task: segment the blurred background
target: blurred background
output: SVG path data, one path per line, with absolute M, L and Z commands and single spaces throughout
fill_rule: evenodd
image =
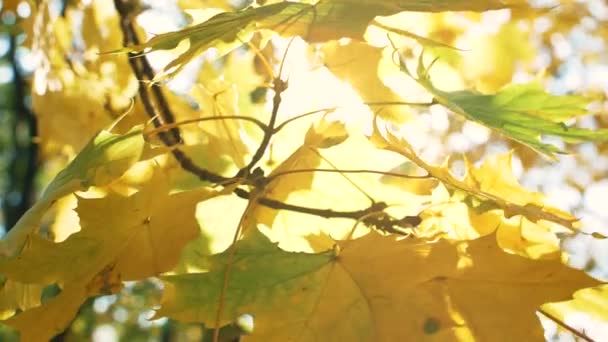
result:
M 540 16 L 503 10 L 479 14 L 447 13 L 435 15 L 412 15 L 412 28 L 417 33 L 463 49 L 447 53 L 441 57 L 459 72 L 458 78 L 484 92 L 491 92 L 510 82 L 518 83 L 538 79 L 554 94 L 582 94 L 591 99 L 590 114 L 577 120 L 579 126 L 589 128 L 608 128 L 608 6 L 604 0 L 570 1 L 547 1 L 535 1 L 538 6 L 549 8 Z M 495 154 L 514 150 L 513 168 L 516 176 L 527 189 L 546 193 L 552 205 L 581 217 L 582 232 L 599 232 L 608 237 L 608 144 L 587 143 L 569 146 L 561 141 L 550 141 L 574 153 L 560 156 L 558 162 L 550 162 L 532 151 L 509 141 L 474 123 L 456 119 L 440 106 L 434 106 L 417 114 L 417 120 L 401 128 L 427 161 L 440 162 L 446 155 L 454 154 L 452 169 L 457 174 L 464 172 L 463 154 L 474 163 Z M 0 5 L 0 233 L 5 234 L 32 204 L 43 188 L 74 152 L 64 149 L 55 154 L 41 151 L 38 144 L 37 114 L 32 107 L 32 77 L 42 61 L 33 51 L 31 39 L 34 1 L 4 1 Z M 121 293 L 90 299 L 68 329 L 53 341 L 202 341 L 206 333 L 202 326 L 182 324 L 165 319 L 149 320 L 153 315 L 151 308 L 158 304 L 162 289 L 159 282 L 152 279 L 146 282 L 127 283 Z M 246 2 L 203 0 L 167 0 L 163 1 L 143 1 L 137 5 L 140 12 L 138 22 L 149 35 L 178 29 L 192 22 L 192 16 L 181 10 L 208 7 L 231 10 L 248 6 Z M 583 269 L 598 279 L 608 280 L 608 239 L 596 239 L 586 233 L 563 239 L 562 245 L 573 267 Z M 107 14 L 112 12 L 112 1 L 78 0 L 48 1 L 53 16 L 81 16 L 90 6 L 103 6 Z M 212 54 L 204 54 L 168 85 L 177 93 L 185 92 L 195 80 L 191 75 L 197 74 L 205 59 L 213 58 Z M 608 336 L 608 327 L 582 316 L 572 318 L 569 324 L 584 331 L 597 331 L 596 336 Z M 558 329 L 554 322 L 544 321 L 547 340 L 574 341 L 575 337 Z M 169 60 L 167 56 L 151 54 L 150 60 L 158 70 Z M 4 328 L 0 328 L 0 340 L 9 341 L 15 338 Z M 86 41 L 73 40 L 74 50 L 86 45 Z M 266 96 L 256 88 L 251 98 Z M 121 44 L 121 38 L 114 37 L 114 44 Z M 49 225 L 57 218 L 49 217 Z M 391 87 L 390 80 L 384 80 Z

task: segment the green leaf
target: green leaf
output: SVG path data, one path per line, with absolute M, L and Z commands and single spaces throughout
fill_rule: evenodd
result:
M 208 258 L 200 265 L 204 272 L 163 277 L 166 286 L 161 308 L 156 314 L 190 322 L 201 322 L 210 327 L 214 326 L 218 303 L 224 302 L 220 324 L 228 323 L 246 312 L 254 317 L 254 328 L 247 341 L 407 341 L 439 340 L 444 341 L 496 340 L 496 331 L 502 332 L 498 340 L 510 340 L 543 341 L 542 328 L 535 316 L 536 309 L 544 302 L 568 297 L 571 291 L 581 286 L 593 286 L 599 283 L 580 271 L 569 269 L 558 260 L 536 261 L 505 253 L 497 246 L 495 235 L 456 245 L 441 239 L 434 243 L 416 238 L 397 240 L 393 237 L 371 233 L 359 239 L 339 242 L 335 250 L 318 254 L 288 253 L 280 250 L 260 233 L 255 233 L 237 243 L 224 298 L 219 298 L 231 250 Z
M 115 134 L 106 130 L 102 131 L 89 142 L 70 164 L 55 177 L 47 187 L 39 200 L 28 210 L 0 243 L 0 254 L 11 255 L 20 249 L 29 234 L 37 228 L 42 217 L 49 207 L 60 198 L 76 191 L 86 190 L 90 186 L 102 186 L 108 184 L 119 177 L 140 159 L 145 144 L 142 134 L 142 126 L 136 126 L 124 134 Z
M 495 94 L 480 94 L 470 90 L 447 92 L 436 88 L 430 80 L 429 71 L 432 64 L 427 67 L 423 64 L 421 56 L 417 70 L 417 81 L 434 96 L 435 101 L 469 120 L 480 123 L 555 160 L 555 153 L 565 153 L 557 147 L 542 141 L 542 136 L 558 136 L 569 142 L 575 142 L 592 140 L 599 141 L 608 140 L 608 130 L 592 130 L 568 126 L 565 122 L 578 116 L 588 114 L 585 108 L 589 101 L 579 96 L 556 96 L 548 93 L 537 83 L 509 85 L 501 89 Z M 403 69 L 408 72 L 402 64 Z
M 207 273 L 195 273 L 161 277 L 169 287 L 165 290 L 162 308 L 157 312 L 156 317 L 168 316 L 187 321 L 193 320 L 204 322 L 209 326 L 213 325 L 224 280 L 225 267 L 232 249 L 236 248 L 230 279 L 223 305 L 222 324 L 230 323 L 240 315 L 247 313 L 250 308 L 257 311 L 264 306 L 272 307 L 280 305 L 283 298 L 276 293 L 294 293 L 303 288 L 315 290 L 326 275 L 322 272 L 315 275 L 315 273 L 334 258 L 334 252 L 327 252 L 319 254 L 291 253 L 281 250 L 277 245 L 272 243 L 260 232 L 256 230 L 246 238 L 222 253 L 207 257 L 200 264 L 208 267 Z
M 138 192 L 128 197 L 112 193 L 102 198 L 79 198 L 77 211 L 82 229 L 71 235 L 64 241 L 57 243 L 46 240 L 36 234 L 29 235 L 25 246 L 19 255 L 10 258 L 0 259 L 0 271 L 11 280 L 27 284 L 62 284 L 61 294 L 40 306 L 19 313 L 6 323 L 20 330 L 23 341 L 45 341 L 64 329 L 73 318 L 82 302 L 89 296 L 110 292 L 119 287 L 122 280 L 143 279 L 169 270 L 175 267 L 185 244 L 199 235 L 199 227 L 194 215 L 197 203 L 224 193 L 201 188 L 196 190 L 170 194 L 170 188 L 161 179 L 162 175 L 157 175 Z
M 324 42 L 346 37 L 362 41 L 367 27 L 376 16 L 386 16 L 405 11 L 437 12 L 444 11 L 483 11 L 511 7 L 503 1 L 496 0 L 488 1 L 423 1 L 419 0 L 398 2 L 390 1 L 348 0 L 326 0 L 313 5 L 287 1 L 259 7 L 252 7 L 236 12 L 221 13 L 202 23 L 179 31 L 157 35 L 145 43 L 128 47 L 114 52 L 159 50 L 174 49 L 184 40 L 190 41 L 187 50 L 167 65 L 157 79 L 174 75 L 182 69 L 190 60 L 211 47 L 240 40 L 245 42 L 255 29 L 270 29 L 286 37 L 299 36 L 310 42 Z M 223 46 L 228 50 L 237 46 Z

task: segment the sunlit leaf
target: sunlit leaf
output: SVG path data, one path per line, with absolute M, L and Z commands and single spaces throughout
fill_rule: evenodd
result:
M 155 36 L 145 43 L 129 47 L 129 51 L 159 50 L 176 48 L 180 42 L 187 40 L 189 44 L 188 50 L 166 66 L 164 70 L 164 75 L 174 75 L 189 61 L 208 48 L 221 43 L 223 44 L 237 40 L 247 40 L 250 33 L 257 29 L 270 29 L 284 36 L 299 36 L 310 42 L 323 42 L 346 37 L 360 40 L 371 20 L 378 15 L 385 16 L 404 11 L 416 11 L 435 12 L 452 10 L 457 11 L 482 11 L 509 7 L 513 5 L 523 5 L 523 2 L 518 0 L 507 3 L 500 1 L 459 1 L 455 2 L 439 1 L 408 1 L 397 3 L 389 1 L 343 0 L 321 1 L 314 5 L 286 1 L 259 7 L 252 7 L 236 12 L 227 12 L 219 14 L 200 24 L 178 31 Z
M 434 178 L 438 179 L 446 186 L 473 196 L 484 202 L 488 202 L 493 207 L 502 209 L 506 217 L 522 215 L 534 222 L 541 220 L 549 221 L 573 229 L 576 219 L 561 210 L 544 205 L 538 195 L 526 190 L 519 185 L 512 173 L 509 154 L 499 156 L 489 160 L 479 168 L 474 168 L 470 165 L 466 165 L 468 173 L 464 179 L 459 179 L 450 172 L 447 164 L 437 166 L 429 164 L 418 156 L 411 144 L 404 139 L 387 132 L 385 138 L 375 124 L 373 133 L 369 139 L 379 148 L 398 153 L 411 161 Z
M 493 235 L 458 246 L 442 241 L 432 244 L 422 240 L 411 239 L 400 241 L 373 233 L 359 240 L 339 242 L 340 250 L 316 254 L 288 253 L 280 250 L 258 233 L 236 244 L 234 262 L 223 302 L 221 322 L 229 322 L 242 313 L 254 315 L 255 328 L 248 341 L 283 341 L 297 338 L 302 341 L 314 341 L 321 337 L 330 340 L 367 341 L 424 340 L 431 338 L 447 340 L 495 339 L 497 330 L 505 340 L 544 340 L 541 325 L 535 317 L 535 311 L 539 305 L 554 298 L 566 298 L 572 289 L 596 282 L 581 272 L 569 269 L 558 261 L 534 261 L 505 253 L 497 247 Z M 208 272 L 162 278 L 168 286 L 161 309 L 156 313 L 185 321 L 214 325 L 228 252 L 208 258 Z
M 120 48 L 122 44 L 122 37 L 113 3 L 102 0 L 94 0 L 84 7 L 82 12 L 67 6 L 65 16 L 55 18 L 45 3 L 41 5 L 33 34 L 39 49 L 40 66 L 34 70 L 32 86 L 32 107 L 38 121 L 40 144 L 43 153 L 56 153 L 60 151 L 71 157 L 82 149 L 91 137 L 111 123 L 113 119 L 128 111 L 138 88 L 138 82 L 131 71 L 127 55 L 100 56 L 98 52 Z M 128 128 L 143 118 L 142 111 L 132 111 L 128 117 L 118 125 Z M 73 54 L 73 44 L 78 44 L 82 58 L 65 58 Z M 82 25 L 79 32 L 72 31 L 76 25 Z
M 53 305 L 67 297 L 70 303 L 80 297 L 81 302 L 89 295 L 115 291 L 121 280 L 139 279 L 168 271 L 175 266 L 186 243 L 198 236 L 199 230 L 194 214 L 197 203 L 222 193 L 203 189 L 170 195 L 166 184 L 158 177 L 152 179 L 142 190 L 129 197 L 114 194 L 110 194 L 103 198 L 79 198 L 77 210 L 80 220 L 81 230 L 71 235 L 63 242 L 55 243 L 34 235 L 29 235 L 26 248 L 18 256 L 0 261 L 0 271 L 11 279 L 26 283 L 51 284 L 56 283 L 67 284 L 57 299 L 46 303 L 39 309 L 18 314 L 14 319 L 32 324 L 38 319 L 38 313 L 44 314 L 48 310 L 56 310 Z M 53 329 L 44 330 L 46 340 L 66 325 L 77 311 L 73 310 L 65 320 L 53 322 Z M 81 294 L 85 289 L 87 295 Z
M 547 303 L 541 307 L 544 312 L 548 313 L 552 316 L 557 318 L 564 322 L 568 321 L 569 316 L 584 314 L 604 324 L 608 322 L 608 285 L 604 284 L 596 287 L 588 288 L 576 291 L 573 295 L 571 300 L 553 303 Z M 601 339 L 603 337 L 597 336 Z
M 608 140 L 608 130 L 592 130 L 569 126 L 565 123 L 570 119 L 586 114 L 587 100 L 579 96 L 557 96 L 549 94 L 537 83 L 506 86 L 495 94 L 485 95 L 467 90 L 451 92 L 446 92 L 435 88 L 430 79 L 427 68 L 423 66 L 421 58 L 417 69 L 418 82 L 434 96 L 435 101 L 443 105 L 455 113 L 459 114 L 472 121 L 478 122 L 551 158 L 555 158 L 555 153 L 564 153 L 557 147 L 542 141 L 543 136 L 558 136 L 570 142 L 591 141 L 589 140 L 602 141 Z
M 523 61 L 528 61 L 535 55 L 535 51 L 530 41 L 529 35 L 517 26 L 515 22 L 509 22 L 501 26 L 500 30 L 495 34 L 488 34 L 473 40 L 467 52 L 463 53 L 463 62 L 459 69 L 466 78 L 475 82 L 476 88 L 485 93 L 494 93 L 511 81 L 517 65 Z
M 19 249 L 29 234 L 38 227 L 39 222 L 46 211 L 55 201 L 64 196 L 76 191 L 86 190 L 90 186 L 98 186 L 105 185 L 119 177 L 140 158 L 144 144 L 141 127 L 135 127 L 123 135 L 110 133 L 109 131 L 102 131 L 92 139 L 69 165 L 57 175 L 47 187 L 39 200 L 17 223 L 2 241 L 1 249 L 3 254 L 9 255 Z
M 324 64 L 334 75 L 347 82 L 357 90 L 364 102 L 397 102 L 402 101 L 402 98 L 385 85 L 378 77 L 378 65 L 382 57 L 382 49 L 370 46 L 360 42 L 353 41 L 347 44 L 341 44 L 338 42 L 331 42 L 323 45 L 322 49 Z M 388 106 L 378 113 L 382 118 L 397 122 L 403 122 L 410 117 L 409 111 L 403 106 Z

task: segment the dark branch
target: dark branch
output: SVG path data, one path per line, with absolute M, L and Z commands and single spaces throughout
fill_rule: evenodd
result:
M 229 178 L 213 173 L 198 166 L 181 150 L 174 146 L 182 143 L 179 126 L 159 85 L 153 82 L 154 73 L 145 55 L 137 55 L 130 53 L 129 58 L 130 65 L 137 79 L 141 81 L 151 81 L 151 87 L 139 86 L 139 95 L 145 110 L 158 132 L 158 136 L 165 145 L 172 148 L 171 152 L 184 170 L 198 176 L 201 180 L 222 185 L 233 183 L 245 177 L 251 184 L 259 188 L 269 183 L 267 179 L 251 173 L 254 166 L 262 157 L 266 150 L 273 135 L 289 121 L 284 122 L 279 127 L 275 127 L 278 113 L 281 102 L 281 95 L 287 88 L 287 82 L 282 80 L 278 76 L 274 81 L 274 90 L 273 107 L 268 125 L 257 123 L 260 128 L 264 130 L 264 136 L 259 146 L 248 165 L 241 169 L 235 177 Z M 419 218 L 415 216 L 408 216 L 402 219 L 395 219 L 382 211 L 388 206 L 382 202 L 374 203 L 365 209 L 353 211 L 340 211 L 299 206 L 264 197 L 254 199 L 250 192 L 241 188 L 235 188 L 234 193 L 239 197 L 250 201 L 254 200 L 261 205 L 278 210 L 287 210 L 327 218 L 343 218 L 361 221 L 369 226 L 389 232 L 404 234 L 399 228 L 408 228 L 419 223 Z M 120 25 L 123 32 L 123 44 L 127 46 L 139 43 L 132 21 L 132 10 L 127 0 L 114 0 L 115 6 L 120 15 Z M 363 172 L 358 169 L 353 172 Z M 304 115 L 314 114 L 312 112 Z
M 287 88 L 287 82 L 282 80 L 278 77 L 274 79 L 273 85 L 273 89 L 275 93 L 273 99 L 273 105 L 270 119 L 261 142 L 258 148 L 254 154 L 250 162 L 237 173 L 236 177 L 243 177 L 249 175 L 255 165 L 263 156 L 275 131 L 276 120 L 281 102 L 281 95 Z
M 151 87 L 140 86 L 138 90 L 141 101 L 147 114 L 151 119 L 154 126 L 158 128 L 166 124 L 175 124 L 175 116 L 171 110 L 159 84 L 152 82 Z M 184 152 L 177 148 L 173 148 L 171 152 L 182 168 L 187 171 L 195 175 L 203 181 L 207 181 L 215 183 L 224 183 L 230 180 L 230 179 L 201 168 L 194 163 Z M 132 10 L 128 0 L 114 0 L 115 6 L 120 16 L 120 24 L 123 35 L 123 44 L 126 46 L 133 44 L 139 44 L 139 40 L 132 22 Z M 152 81 L 154 77 L 154 72 L 146 57 L 142 55 L 136 55 L 129 52 L 129 63 L 137 79 L 141 81 Z M 158 135 L 162 142 L 167 146 L 173 146 L 182 143 L 181 135 L 178 127 L 171 127 L 167 132 L 161 131 Z
M 363 210 L 349 211 L 338 211 L 330 209 L 322 209 L 305 207 L 286 203 L 276 200 L 264 197 L 257 199 L 258 203 L 270 208 L 280 210 L 286 210 L 313 215 L 325 218 L 345 218 L 358 220 L 372 213 L 379 212 L 386 208 L 386 204 L 379 202 Z M 252 200 L 251 195 L 248 191 L 237 187 L 234 192 L 238 197 L 249 200 Z

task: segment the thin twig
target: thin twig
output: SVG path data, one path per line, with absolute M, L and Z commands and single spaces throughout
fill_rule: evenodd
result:
M 563 321 L 551 314 L 541 309 L 538 309 L 537 311 L 551 320 L 563 328 L 567 330 L 576 336 L 588 342 L 595 342 L 594 340 L 583 333 L 570 326 Z
M 291 174 L 304 173 L 322 172 L 331 173 L 338 173 L 361 174 L 376 174 L 393 177 L 409 179 L 428 179 L 431 177 L 428 175 L 418 176 L 401 174 L 392 172 L 388 172 L 373 170 L 360 169 L 352 170 L 336 169 L 314 168 L 304 168 L 302 169 L 288 170 L 276 173 L 271 175 L 266 178 L 267 182 L 270 182 L 275 179 L 279 177 Z
M 274 134 L 275 134 L 285 127 L 288 124 L 294 121 L 307 116 L 316 114 L 324 112 L 326 114 L 327 114 L 339 108 L 337 107 L 332 107 L 334 108 L 329 108 L 311 111 L 298 115 L 286 120 L 279 125 L 274 128 L 273 133 Z
M 330 209 L 323 209 L 299 206 L 268 198 L 262 197 L 263 198 L 254 199 L 256 202 L 269 208 L 280 210 L 287 210 L 300 213 L 313 215 L 325 218 L 338 218 L 357 219 L 372 212 L 378 211 L 386 208 L 386 204 L 382 203 L 383 202 L 376 203 L 365 209 L 353 211 L 338 211 Z M 251 200 L 251 194 L 247 191 L 237 187 L 234 192 L 240 198 Z
M 288 86 L 288 82 L 281 79 L 285 60 L 290 47 L 294 39 L 292 38 L 286 48 L 279 70 L 278 76 L 273 79 L 273 89 L 275 93 L 273 97 L 273 104 L 271 114 L 268 125 L 268 129 L 264 133 L 263 138 L 258 148 L 254 154 L 250 162 L 237 173 L 237 176 L 244 176 L 249 174 L 255 165 L 263 156 L 269 144 L 272 137 L 275 133 L 275 126 L 281 101 L 281 96 Z
M 423 107 L 428 107 L 437 104 L 434 100 L 430 102 L 415 102 L 393 101 L 383 101 L 367 102 L 363 103 L 364 105 L 371 106 L 389 106 L 387 105 L 396 106 L 402 106 Z
M 146 131 L 145 134 L 149 136 L 168 130 L 172 128 L 181 126 L 189 124 L 197 123 L 206 121 L 223 120 L 239 120 L 248 121 L 253 123 L 258 126 L 261 130 L 266 131 L 268 126 L 256 118 L 244 116 L 230 115 L 228 116 L 219 116 L 209 117 L 190 119 L 163 125 L 152 130 Z
M 172 147 L 171 152 L 178 162 L 181 168 L 197 176 L 202 180 L 221 185 L 233 184 L 244 177 L 248 177 L 251 170 L 263 155 L 273 134 L 294 118 L 288 120 L 275 128 L 276 119 L 281 101 L 281 93 L 287 89 L 287 82 L 277 77 L 274 81 L 275 95 L 273 99 L 273 108 L 269 123 L 265 128 L 264 138 L 249 164 L 245 167 L 234 177 L 226 177 L 213 173 L 198 166 L 181 150 L 174 146 L 181 143 L 181 137 L 178 127 L 181 123 L 176 123 L 173 115 L 159 85 L 154 83 L 149 87 L 139 87 L 139 95 L 145 110 L 156 128 L 161 141 L 168 147 Z M 340 211 L 299 206 L 268 198 L 253 198 L 249 191 L 236 187 L 234 193 L 239 197 L 276 210 L 285 210 L 327 218 L 343 218 L 357 220 L 367 216 L 371 213 L 382 211 L 386 208 L 386 204 L 382 202 L 375 203 L 365 209 L 353 211 Z M 139 43 L 135 30 L 132 24 L 128 6 L 121 0 L 113 0 L 120 17 L 120 24 L 124 35 L 123 42 L 125 46 Z M 151 81 L 154 77 L 153 71 L 145 55 L 136 55 L 130 54 L 129 62 L 137 79 L 143 81 Z M 379 227 L 388 227 L 401 224 L 409 218 L 395 219 L 388 217 L 383 217 L 383 221 L 365 220 L 366 224 L 375 225 Z M 369 104 L 372 105 L 404 105 L 407 103 L 387 102 Z M 328 110 L 321 110 L 303 114 L 308 115 Z M 263 128 L 264 124 L 260 122 L 259 127 Z M 250 121 L 255 123 L 254 119 L 245 119 Z M 163 130 L 169 129 L 169 134 Z M 152 95 L 148 90 L 152 88 Z
M 413 102 L 391 101 L 377 101 L 373 102 L 365 102 L 360 104 L 363 105 L 372 107 L 377 106 L 401 106 L 424 107 L 428 107 L 437 104 L 433 101 L 429 102 Z M 307 116 L 322 113 L 327 114 L 337 110 L 344 107 L 337 106 L 333 107 L 315 110 L 301 114 L 295 116 L 286 120 L 279 125 L 274 129 L 273 133 L 276 133 L 282 129 L 288 124 L 294 121 Z

